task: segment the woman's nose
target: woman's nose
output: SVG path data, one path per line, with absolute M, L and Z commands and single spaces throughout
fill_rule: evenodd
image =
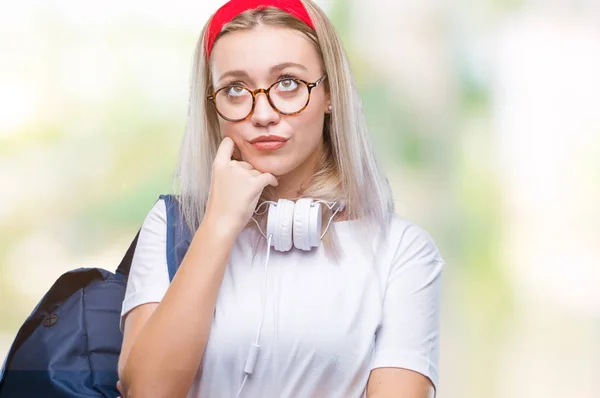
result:
M 251 117 L 252 122 L 256 125 L 266 126 L 268 125 L 277 123 L 279 121 L 280 115 L 271 105 L 265 92 L 261 92 L 256 94 L 255 100 L 255 104 L 253 113 Z

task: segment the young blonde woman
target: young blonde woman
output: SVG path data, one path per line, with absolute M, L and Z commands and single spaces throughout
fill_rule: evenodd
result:
M 341 42 L 325 14 L 310 0 L 232 0 L 219 9 L 208 22 L 199 39 L 195 55 L 187 129 L 181 148 L 178 172 L 180 209 L 194 237 L 173 281 L 169 283 L 165 249 L 166 213 L 164 201 L 159 200 L 144 220 L 131 269 L 122 314 L 124 337 L 119 365 L 120 391 L 127 397 L 306 397 L 433 398 L 438 379 L 440 283 L 444 262 L 430 236 L 418 226 L 394 214 L 391 192 L 376 160 L 362 114 L 361 105 Z

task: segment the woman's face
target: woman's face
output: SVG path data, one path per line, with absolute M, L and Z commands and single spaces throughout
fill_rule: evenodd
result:
M 311 43 L 302 33 L 292 29 L 277 27 L 260 26 L 255 29 L 231 32 L 220 38 L 212 49 L 211 60 L 212 81 L 215 90 L 233 83 L 243 86 L 251 90 L 262 88 L 266 89 L 278 80 L 283 79 L 272 91 L 281 90 L 281 99 L 290 94 L 285 91 L 296 88 L 295 83 L 284 79 L 292 77 L 313 83 L 324 75 L 319 55 Z M 329 99 L 323 83 L 311 90 L 309 105 L 300 113 L 295 115 L 282 115 L 272 108 L 264 92 L 257 94 L 254 110 L 251 116 L 240 122 L 229 122 L 219 117 L 220 128 L 222 135 L 231 137 L 239 149 L 242 159 L 250 163 L 258 170 L 271 173 L 278 177 L 283 176 L 293 171 L 311 173 L 321 150 L 324 117 L 328 109 Z M 274 140 L 284 140 L 284 144 L 271 142 L 253 143 L 256 138 L 274 136 Z M 236 89 L 228 89 L 232 96 L 238 95 Z

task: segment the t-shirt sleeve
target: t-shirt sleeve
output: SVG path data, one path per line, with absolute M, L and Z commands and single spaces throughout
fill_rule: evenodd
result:
M 438 380 L 439 340 L 439 321 L 442 269 L 445 264 L 433 240 L 425 231 L 415 224 L 410 224 L 402 233 L 392 258 L 392 262 L 388 277 L 383 304 L 383 311 L 381 324 L 376 334 L 372 369 L 384 367 L 394 367 L 408 369 L 419 373 L 429 378 L 436 389 Z
M 166 251 L 166 207 L 163 200 L 158 200 L 145 218 L 140 231 L 135 251 L 133 256 L 124 299 L 122 306 L 120 327 L 122 332 L 124 317 L 134 308 L 143 304 L 154 302 L 160 302 L 165 294 L 170 284 L 168 273 Z

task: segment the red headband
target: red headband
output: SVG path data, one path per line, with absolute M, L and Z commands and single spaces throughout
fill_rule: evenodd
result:
M 206 51 L 207 57 L 210 56 L 215 41 L 223 27 L 237 16 L 243 12 L 251 9 L 264 8 L 269 6 L 278 8 L 286 12 L 304 22 L 313 29 L 315 29 L 314 25 L 306 9 L 300 0 L 230 0 L 216 12 L 212 18 L 210 25 L 207 32 L 206 41 Z

